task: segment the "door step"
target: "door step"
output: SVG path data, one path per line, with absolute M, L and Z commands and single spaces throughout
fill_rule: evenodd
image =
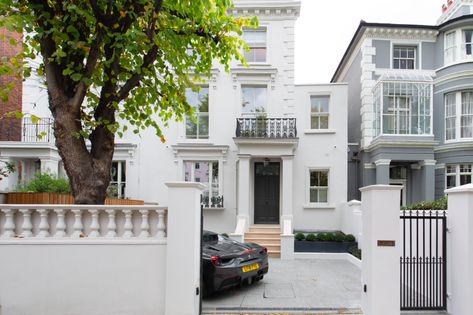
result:
M 244 237 L 244 241 L 248 243 L 255 243 L 267 248 L 269 257 L 280 257 L 281 237 L 280 225 L 254 225 L 249 228 L 249 231 L 245 233 Z

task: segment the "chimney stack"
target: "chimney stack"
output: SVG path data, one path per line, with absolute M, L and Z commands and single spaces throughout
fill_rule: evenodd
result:
M 446 12 L 448 8 L 447 8 L 446 4 L 443 4 L 442 7 L 442 14 Z

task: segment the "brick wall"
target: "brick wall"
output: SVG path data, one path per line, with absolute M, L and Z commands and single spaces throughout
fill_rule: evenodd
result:
M 3 117 L 5 113 L 15 111 L 22 111 L 22 80 L 10 75 L 2 75 L 0 78 L 0 87 L 7 83 L 14 82 L 15 84 L 13 90 L 10 92 L 8 101 L 4 102 L 0 100 L 0 141 L 21 141 L 21 120 L 14 118 L 7 118 Z M 5 28 L 0 28 L 0 35 L 6 39 L 0 40 L 0 58 L 15 56 L 21 51 L 21 34 L 8 32 Z M 14 46 L 10 45 L 9 40 L 10 36 L 16 39 L 17 45 Z

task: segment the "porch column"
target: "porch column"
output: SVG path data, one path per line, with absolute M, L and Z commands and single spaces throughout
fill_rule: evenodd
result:
M 379 159 L 381 160 L 377 160 L 374 162 L 376 166 L 376 184 L 379 185 L 389 185 L 390 175 L 390 166 L 391 160 L 387 159 Z
M 294 259 L 294 246 L 293 221 L 293 164 L 294 156 L 282 156 L 282 207 L 280 225 L 281 223 L 281 259 L 286 260 Z
M 250 212 L 250 173 L 250 155 L 239 155 L 238 180 L 238 218 L 237 229 L 236 233 L 239 234 L 246 232 L 249 226 Z
M 435 199 L 435 167 L 436 161 L 434 160 L 425 160 L 419 164 L 422 166 L 421 177 L 422 175 L 423 200 L 427 201 L 431 201 Z

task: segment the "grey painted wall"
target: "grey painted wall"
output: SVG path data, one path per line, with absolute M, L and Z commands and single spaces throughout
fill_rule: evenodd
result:
M 361 124 L 361 117 L 360 113 L 361 105 L 361 101 L 360 97 L 361 91 L 361 85 L 360 81 L 361 73 L 361 51 L 359 51 L 354 61 L 348 71 L 346 75 L 342 80 L 342 82 L 348 82 L 348 143 L 359 143 L 361 136 L 361 132 L 360 128 Z
M 444 197 L 445 183 L 445 169 L 441 168 L 435 170 L 435 198 L 437 199 L 442 197 L 443 195 Z
M 391 45 L 389 40 L 373 40 L 373 45 L 376 49 L 376 54 L 374 57 L 374 62 L 376 66 L 376 68 L 390 68 L 390 58 L 391 54 L 390 49 L 391 49 Z
M 428 42 L 423 42 L 421 43 L 422 59 L 422 69 L 427 70 L 432 70 L 436 69 L 435 61 L 436 53 L 436 43 Z

